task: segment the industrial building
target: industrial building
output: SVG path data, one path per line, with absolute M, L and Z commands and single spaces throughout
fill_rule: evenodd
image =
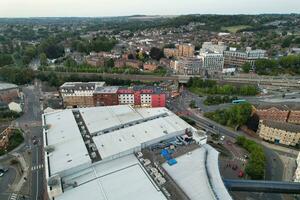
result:
M 48 185 L 47 190 L 50 199 L 61 200 L 78 200 L 88 196 L 90 200 L 111 199 L 146 199 L 163 200 L 167 198 L 148 174 L 139 160 L 134 154 L 141 151 L 143 149 L 185 134 L 191 133 L 196 142 L 201 146 L 205 144 L 207 139 L 206 135 L 199 135 L 196 129 L 191 126 L 166 108 L 134 108 L 128 105 L 70 109 L 50 112 L 43 115 L 43 133 L 45 154 L 44 154 L 46 177 Z

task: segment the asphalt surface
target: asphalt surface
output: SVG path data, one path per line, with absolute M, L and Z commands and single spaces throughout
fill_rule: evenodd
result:
M 6 193 L 9 185 L 11 185 L 15 179 L 16 175 L 16 172 L 14 168 L 10 167 L 6 173 L 1 177 L 0 178 L 0 199 L 6 199 L 8 198 L 10 194 L 8 193 Z
M 41 117 L 42 111 L 41 113 L 41 108 L 39 99 L 41 95 L 40 86 L 36 85 L 34 86 L 30 86 L 22 89 L 25 96 L 25 104 L 24 115 L 17 120 L 17 124 L 25 130 L 26 134 L 25 140 L 26 144 L 25 148 L 31 151 L 32 161 L 30 168 L 30 171 L 34 167 L 43 166 L 42 151 L 42 136 Z M 44 192 L 44 179 L 43 168 L 41 167 L 32 171 L 31 176 L 31 183 L 30 185 L 31 189 L 31 193 L 30 198 L 33 200 L 38 200 L 43 198 Z M 33 136 L 38 140 L 38 144 L 33 144 Z

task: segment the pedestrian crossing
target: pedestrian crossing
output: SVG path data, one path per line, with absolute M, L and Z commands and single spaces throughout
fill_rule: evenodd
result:
M 17 200 L 18 198 L 18 194 L 14 193 L 12 193 L 9 199 L 10 200 Z
M 41 165 L 32 166 L 31 169 L 31 171 L 42 169 L 44 167 L 43 164 L 39 164 Z
M 246 159 L 238 157 L 234 158 L 243 162 L 246 162 Z

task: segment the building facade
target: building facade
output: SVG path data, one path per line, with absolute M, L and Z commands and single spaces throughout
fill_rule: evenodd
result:
M 213 53 L 219 53 L 223 54 L 223 53 L 227 48 L 227 46 L 223 43 L 225 42 L 219 42 L 216 44 L 212 42 L 204 42 L 202 45 L 202 49 L 201 47 L 200 53 L 212 52 Z
M 165 57 L 169 58 L 190 57 L 194 57 L 195 51 L 195 46 L 191 44 L 180 44 L 175 46 L 177 47 L 175 48 L 164 48 L 164 53 Z
M 275 143 L 276 144 L 281 144 L 291 146 L 295 146 L 299 144 L 300 136 L 300 126 L 298 125 L 291 124 L 279 122 L 265 120 L 261 120 L 259 125 L 258 132 L 259 137 L 260 137 L 264 140 Z
M 200 59 L 195 57 L 193 58 L 181 57 L 183 58 L 181 58 L 177 60 L 172 60 L 170 64 L 170 66 L 175 72 L 179 74 L 190 75 L 196 75 L 201 74 L 202 71 L 201 70 L 203 67 L 203 61 Z
M 228 51 L 224 51 L 224 64 L 225 68 L 226 68 L 237 67 L 235 68 L 241 67 L 247 62 L 254 66 L 256 60 L 261 59 L 267 58 L 265 50 L 257 49 L 258 50 L 253 50 L 249 47 L 245 50 L 247 51 L 237 51 L 236 48 L 230 48 L 230 50 Z
M 200 56 L 201 60 L 202 58 L 203 65 L 203 69 L 207 70 L 208 71 L 222 71 L 222 70 L 224 66 L 224 59 L 223 54 L 219 53 L 201 53 Z
M 160 87 L 146 86 L 143 85 L 130 87 L 109 86 L 105 86 L 104 87 L 105 83 L 99 82 L 98 83 L 92 82 L 87 83 L 77 82 L 73 82 L 69 83 L 66 83 L 60 87 L 60 91 L 63 101 L 65 107 L 70 108 L 84 107 L 101 106 L 124 105 L 130 105 L 140 107 L 165 107 L 166 103 L 166 94 Z
M 70 108 L 83 107 L 89 107 L 94 106 L 94 102 L 93 95 L 97 87 L 102 87 L 106 84 L 103 82 L 67 82 L 60 86 L 60 93 L 63 100 L 63 103 L 64 107 Z
M 179 46 L 178 44 L 177 50 L 178 48 L 178 52 L 177 56 L 180 57 L 194 57 L 195 50 L 195 46 L 191 44 L 180 44 Z
M 116 86 L 108 86 L 106 87 L 101 87 L 97 88 L 93 94 L 94 105 L 97 106 L 106 106 L 119 105 L 118 95 L 117 90 L 118 92 L 118 87 Z

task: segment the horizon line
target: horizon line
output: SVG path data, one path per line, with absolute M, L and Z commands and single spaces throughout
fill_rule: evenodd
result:
M 158 16 L 165 17 L 174 17 L 179 16 L 198 15 L 212 15 L 221 16 L 228 15 L 226 16 L 237 15 L 254 15 L 252 16 L 259 15 L 300 15 L 300 11 L 299 13 L 292 12 L 288 13 L 289 12 L 284 13 L 274 12 L 269 12 L 264 13 L 230 13 L 232 14 L 224 13 L 197 13 L 183 14 L 179 14 L 175 15 L 169 14 L 164 15 L 162 14 L 156 14 L 150 15 L 146 14 L 142 14 L 122 15 L 117 15 L 97 16 L 13 16 L 15 17 L 9 16 L 0 16 L 0 19 L 25 19 L 44 18 L 108 18 L 127 17 L 132 17 L 139 16 L 144 17 L 142 16 L 149 17 L 153 17 L 155 16 L 160 17 Z

